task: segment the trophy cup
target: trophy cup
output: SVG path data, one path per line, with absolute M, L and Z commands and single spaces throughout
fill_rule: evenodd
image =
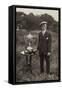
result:
M 34 49 L 32 45 L 33 43 L 33 38 L 34 36 L 30 33 L 24 37 L 26 43 L 25 46 L 25 50 L 21 52 L 21 54 L 26 56 L 26 65 L 30 70 L 32 74 L 32 67 L 31 69 L 32 61 L 32 56 L 36 54 L 34 53 L 38 50 L 36 49 Z M 26 46 L 26 44 L 27 44 L 27 45 Z

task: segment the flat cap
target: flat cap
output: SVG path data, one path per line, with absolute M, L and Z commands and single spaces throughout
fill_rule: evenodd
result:
M 41 21 L 39 25 L 41 26 L 43 24 L 47 24 L 47 22 L 46 21 L 42 21 L 42 23 Z

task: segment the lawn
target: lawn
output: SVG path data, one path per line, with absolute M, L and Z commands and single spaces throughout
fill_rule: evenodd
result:
M 59 68 L 58 64 L 59 66 L 58 61 L 58 34 L 54 32 L 50 31 L 50 32 L 52 36 L 52 52 L 50 62 L 50 69 L 51 75 L 48 76 L 46 73 L 46 72 L 42 74 L 40 74 L 40 60 L 38 52 L 37 53 L 36 55 L 33 55 L 32 60 L 32 66 L 31 64 L 32 68 L 32 72 L 31 74 L 30 70 L 27 70 L 26 72 L 26 65 L 25 67 L 26 61 L 26 59 L 24 55 L 23 57 L 20 53 L 21 51 L 25 49 L 25 40 L 24 36 L 28 34 L 29 32 L 25 30 L 21 30 L 17 32 L 16 33 L 16 82 L 20 82 L 31 81 L 35 81 L 50 80 L 58 80 L 59 76 L 58 78 L 58 68 Z M 30 32 L 36 39 L 33 45 L 34 48 L 38 48 L 37 47 L 38 36 L 39 30 L 34 31 L 36 30 L 32 31 L 34 30 L 30 31 Z M 44 68 L 46 64 L 47 63 L 45 63 Z

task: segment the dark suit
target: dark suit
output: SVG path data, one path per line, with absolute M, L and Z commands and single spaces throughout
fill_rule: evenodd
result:
M 50 56 L 47 55 L 49 51 L 51 54 L 51 34 L 50 33 L 46 31 L 43 37 L 42 33 L 43 32 L 39 33 L 39 36 L 38 47 L 40 59 L 40 68 L 41 72 L 44 72 L 44 58 L 46 61 L 46 70 L 48 74 L 50 71 Z

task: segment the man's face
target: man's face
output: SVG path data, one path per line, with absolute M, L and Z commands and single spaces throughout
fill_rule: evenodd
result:
M 40 27 L 43 32 L 46 28 L 47 30 L 47 24 L 42 24 Z

